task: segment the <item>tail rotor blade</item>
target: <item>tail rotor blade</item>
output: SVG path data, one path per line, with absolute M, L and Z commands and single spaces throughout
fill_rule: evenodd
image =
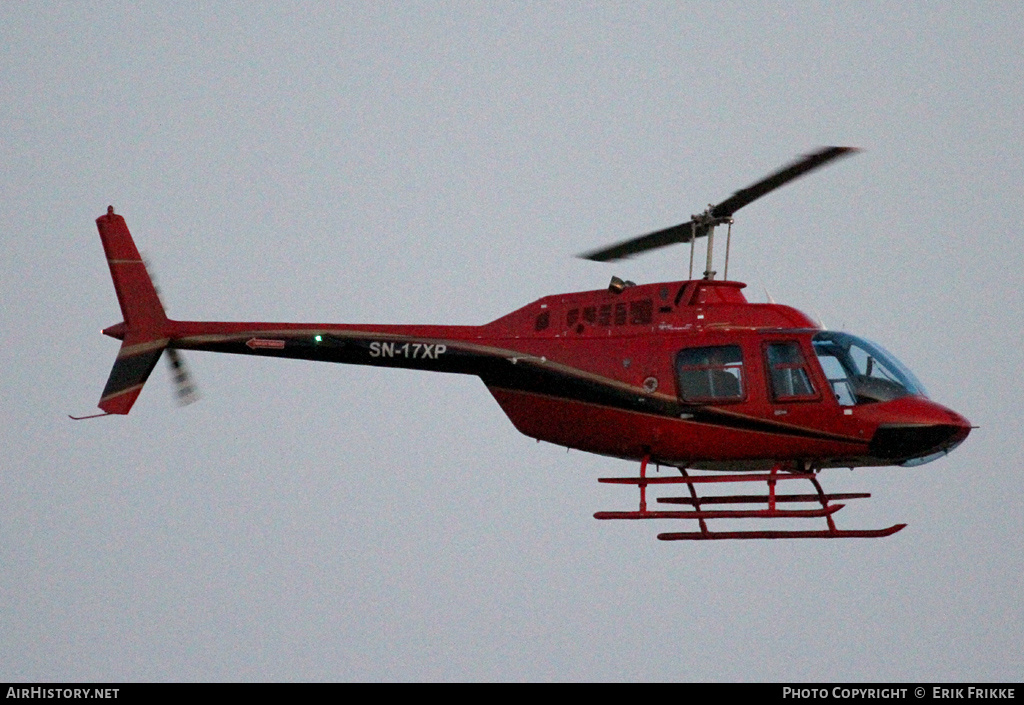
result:
M 176 348 L 166 348 L 167 359 L 171 369 L 171 373 L 176 392 L 177 401 L 180 406 L 185 406 L 197 401 L 199 396 L 182 356 Z
M 169 364 L 173 383 L 175 388 L 177 402 L 179 406 L 187 406 L 198 400 L 199 395 L 181 353 L 175 348 L 169 347 L 164 350 Z M 150 273 L 153 283 L 153 287 L 158 300 L 161 298 L 159 288 L 156 283 L 156 278 Z M 147 269 L 150 266 L 146 262 Z

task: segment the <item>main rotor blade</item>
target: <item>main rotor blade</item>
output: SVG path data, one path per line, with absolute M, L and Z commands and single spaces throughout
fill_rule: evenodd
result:
M 710 214 L 714 217 L 728 217 L 744 206 L 789 182 L 833 160 L 849 153 L 859 151 L 858 148 L 830 146 L 804 156 L 787 166 L 744 189 L 736 192 L 732 196 L 713 208 Z
M 623 241 L 611 246 L 579 255 L 583 259 L 602 262 L 613 261 L 624 258 L 643 252 L 672 244 L 689 242 L 694 234 L 693 221 L 687 222 Z M 701 237 L 707 235 L 709 228 L 705 225 L 699 225 L 696 229 L 696 237 Z
M 804 156 L 787 166 L 744 189 L 738 191 L 724 201 L 708 210 L 705 215 L 712 219 L 728 218 L 742 207 L 795 179 L 841 156 L 859 150 L 851 147 L 830 146 Z M 694 234 L 698 237 L 706 236 L 711 227 L 699 220 L 695 230 L 691 221 L 625 240 L 608 247 L 579 255 L 582 259 L 604 262 L 617 260 L 671 244 L 689 242 Z

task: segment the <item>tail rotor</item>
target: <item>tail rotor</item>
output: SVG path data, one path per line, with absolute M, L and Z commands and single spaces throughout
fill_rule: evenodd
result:
M 165 348 L 165 355 L 170 367 L 172 378 L 175 388 L 177 403 L 181 406 L 186 406 L 198 400 L 199 395 L 183 358 L 177 348 Z
M 185 361 L 184 357 L 179 350 L 173 347 L 167 347 L 164 351 L 164 356 L 168 363 L 172 380 L 175 390 L 175 398 L 179 406 L 188 406 L 199 399 L 199 394 Z M 160 293 L 160 289 L 157 283 L 157 279 L 148 260 L 143 257 L 146 269 L 150 276 L 156 294 L 166 313 L 167 308 Z

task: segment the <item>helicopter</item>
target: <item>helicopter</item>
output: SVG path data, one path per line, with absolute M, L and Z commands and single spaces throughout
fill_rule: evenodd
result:
M 899 523 L 882 529 L 839 529 L 833 516 L 849 500 L 871 497 L 869 493 L 826 493 L 818 478 L 823 469 L 918 465 L 943 457 L 964 441 L 973 427 L 966 418 L 931 400 L 913 373 L 883 347 L 853 334 L 828 330 L 794 307 L 747 301 L 742 282 L 727 279 L 734 212 L 798 177 L 857 150 L 849 147 L 825 147 L 802 157 L 682 223 L 579 256 L 605 263 L 676 243 L 690 244 L 690 268 L 687 280 L 637 285 L 614 276 L 607 288 L 546 296 L 484 325 L 399 325 L 186 321 L 170 320 L 124 220 L 111 206 L 96 221 L 124 320 L 101 331 L 122 343 L 98 405 L 102 413 L 72 419 L 128 414 L 161 356 L 168 358 L 180 401 L 194 400 L 195 390 L 179 350 L 193 350 L 477 375 L 521 434 L 560 446 L 640 463 L 639 476 L 598 478 L 600 482 L 635 486 L 640 491 L 637 510 L 596 512 L 599 520 L 696 520 L 696 530 L 659 533 L 659 540 L 869 538 L 890 536 L 907 526 Z M 825 528 L 711 530 L 708 522 L 720 520 L 778 520 L 771 525 L 788 527 L 798 519 L 825 519 Z M 728 225 L 723 278 L 712 269 L 715 228 Z M 657 496 L 657 504 L 687 506 L 683 509 L 648 509 L 648 488 L 671 489 L 685 484 L 685 496 Z M 764 494 L 701 494 L 707 484 L 747 487 L 764 485 Z M 693 277 L 695 242 L 707 238 L 706 269 L 700 278 Z M 811 484 L 811 493 L 780 493 L 777 483 L 803 480 Z M 679 475 L 648 476 L 650 464 L 678 469 Z

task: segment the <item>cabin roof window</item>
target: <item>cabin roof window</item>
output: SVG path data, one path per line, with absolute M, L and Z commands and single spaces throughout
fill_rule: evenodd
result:
M 650 299 L 632 301 L 630 304 L 630 323 L 634 325 L 642 325 L 651 323 L 653 318 L 653 301 Z
M 615 304 L 614 323 L 617 326 L 621 326 L 627 324 L 627 307 L 626 303 L 620 302 Z
M 539 332 L 548 328 L 550 324 L 550 310 L 546 310 L 538 315 L 535 321 L 535 331 Z

